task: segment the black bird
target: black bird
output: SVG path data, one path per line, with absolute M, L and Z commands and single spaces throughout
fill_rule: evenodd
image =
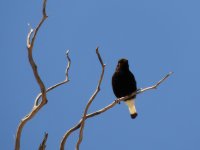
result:
M 135 78 L 133 74 L 129 69 L 129 67 L 128 60 L 123 58 L 119 60 L 115 71 L 112 77 L 112 85 L 113 91 L 116 97 L 119 98 L 129 95 L 134 92 L 137 91 L 137 84 Z M 129 109 L 132 120 L 133 119 L 137 117 L 137 114 L 135 106 L 135 100 L 136 96 L 134 96 L 129 99 L 124 100 L 124 101 L 127 105 Z

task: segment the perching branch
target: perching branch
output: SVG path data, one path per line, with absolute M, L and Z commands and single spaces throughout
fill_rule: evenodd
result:
M 48 133 L 45 132 L 45 133 L 42 143 L 40 145 L 38 150 L 45 150 L 46 148 L 46 142 L 48 137 Z
M 134 92 L 130 95 L 123 97 L 120 98 L 115 100 L 110 104 L 103 108 L 97 111 L 86 115 L 86 116 L 85 120 L 92 117 L 99 115 L 105 112 L 113 107 L 120 102 L 125 100 L 126 99 L 130 98 L 135 95 L 142 93 L 148 90 L 155 89 L 169 77 L 173 72 L 169 72 L 168 74 L 154 85 L 143 89 L 141 89 L 136 92 Z M 62 139 L 60 146 L 60 150 L 64 150 L 64 147 L 67 139 L 71 133 L 72 133 L 81 127 L 81 126 L 83 119 L 81 119 L 77 124 L 66 132 Z
M 30 64 L 31 65 L 34 76 L 40 88 L 41 93 L 36 97 L 34 106 L 33 107 L 29 114 L 28 114 L 21 120 L 17 129 L 15 143 L 15 150 L 20 150 L 20 145 L 21 135 L 24 125 L 35 116 L 40 109 L 47 103 L 46 93 L 51 90 L 69 81 L 68 78 L 68 71 L 70 67 L 70 59 L 67 51 L 68 66 L 66 70 L 66 78 L 64 81 L 57 84 L 51 87 L 46 90 L 46 88 L 43 82 L 40 77 L 38 72 L 37 67 L 33 58 L 32 53 L 34 45 L 35 40 L 37 36 L 37 34 L 40 28 L 44 22 L 47 17 L 46 12 L 46 0 L 43 0 L 43 8 L 42 13 L 43 11 L 43 16 L 35 30 L 31 29 L 30 30 L 27 37 L 27 44 L 28 56 Z M 41 97 L 42 99 L 40 103 L 38 103 L 38 102 Z M 34 36 L 31 38 L 32 34 Z
M 103 78 L 105 65 L 103 62 L 98 50 L 98 46 L 96 49 L 96 53 L 100 62 L 100 63 L 102 67 L 102 71 L 97 87 L 95 91 L 89 100 L 84 111 L 84 114 L 83 115 L 81 124 L 80 129 L 79 136 L 76 146 L 76 150 L 79 150 L 79 147 L 82 141 L 83 137 L 83 132 L 85 124 L 86 116 L 89 108 L 96 96 L 100 90 L 100 86 Z

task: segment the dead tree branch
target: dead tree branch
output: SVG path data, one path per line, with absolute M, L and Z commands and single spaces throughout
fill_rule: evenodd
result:
M 45 132 L 45 133 L 42 143 L 40 145 L 38 150 L 45 150 L 46 148 L 46 142 L 48 137 L 48 133 Z
M 21 133 L 24 126 L 29 120 L 33 118 L 38 111 L 46 104 L 41 102 L 43 101 L 40 102 L 42 103 L 39 103 L 39 99 L 42 97 L 42 93 L 39 93 L 35 100 L 35 103 L 30 113 L 23 118 L 20 123 L 18 127 L 16 135 L 16 139 L 15 150 L 19 150 L 20 148 L 20 143 Z M 46 90 L 46 93 L 64 84 L 68 82 L 69 80 L 68 74 L 71 62 L 70 57 L 69 59 L 69 55 L 68 52 L 70 51 L 67 51 L 67 55 L 68 63 L 66 71 L 66 76 L 65 80 L 50 87 Z
M 40 88 L 41 92 L 42 100 L 41 104 L 37 107 L 33 107 L 32 111 L 22 119 L 18 127 L 16 135 L 15 148 L 15 150 L 19 150 L 20 148 L 20 142 L 22 130 L 27 121 L 31 119 L 47 102 L 46 94 L 46 90 L 45 86 L 40 77 L 38 73 L 37 67 L 34 61 L 32 54 L 32 52 L 34 45 L 35 40 L 37 36 L 37 34 L 40 28 L 47 17 L 45 10 L 46 10 L 46 0 L 44 0 L 43 3 L 43 16 L 35 30 L 31 29 L 29 33 L 28 32 L 27 41 L 27 46 L 29 62 L 32 68 L 33 73 L 38 84 Z M 33 33 L 33 37 L 31 40 L 31 36 Z
M 135 95 L 140 94 L 146 91 L 153 89 L 155 89 L 162 83 L 172 74 L 173 74 L 173 72 L 169 72 L 168 74 L 154 85 L 149 87 L 147 87 L 143 89 L 138 90 L 137 92 L 134 92 L 130 95 L 123 97 L 120 98 L 115 100 L 110 104 L 103 108 L 97 111 L 86 115 L 86 116 L 85 120 L 92 117 L 99 115 L 105 112 L 113 107 L 120 102 L 125 100 L 126 99 L 127 99 Z M 81 119 L 77 124 L 66 132 L 61 141 L 60 148 L 60 150 L 64 150 L 64 147 L 67 139 L 70 135 L 72 133 L 81 127 L 81 126 L 83 119 Z
M 46 92 L 48 92 L 58 87 L 59 86 L 60 86 L 68 82 L 69 82 L 69 75 L 68 75 L 71 64 L 71 60 L 69 56 L 69 51 L 68 49 L 66 53 L 66 57 L 68 61 L 68 62 L 65 73 L 66 77 L 65 77 L 64 81 L 58 83 L 48 88 L 47 88 Z M 35 102 L 34 106 L 37 106 L 42 95 L 42 93 L 39 93 L 35 100 Z
M 96 53 L 100 62 L 100 63 L 102 67 L 102 71 L 97 87 L 95 91 L 89 100 L 84 111 L 84 114 L 83 115 L 81 124 L 80 129 L 79 136 L 76 146 L 76 150 L 79 150 L 79 148 L 83 138 L 83 132 L 85 124 L 86 117 L 88 110 L 96 96 L 100 90 L 100 85 L 101 85 L 104 73 L 105 64 L 103 62 L 98 50 L 98 46 L 96 49 Z
M 46 12 L 46 1 L 48 0 L 43 0 L 43 8 L 42 10 L 43 14 L 42 18 L 37 26 L 35 30 L 31 29 L 30 30 L 27 37 L 27 43 L 28 57 L 30 65 L 31 65 L 34 76 L 40 88 L 40 92 L 42 92 L 36 97 L 34 106 L 33 107 L 29 114 L 28 114 L 21 120 L 17 129 L 15 143 L 15 150 L 20 150 L 20 145 L 21 135 L 23 128 L 27 122 L 33 118 L 37 113 L 47 102 L 47 100 L 46 93 L 51 90 L 69 81 L 68 78 L 68 72 L 70 65 L 70 59 L 67 51 L 68 66 L 66 70 L 66 78 L 64 81 L 57 84 L 51 87 L 46 90 L 46 88 L 44 84 L 39 75 L 35 61 L 34 61 L 32 53 L 36 37 L 39 30 L 47 17 Z M 41 101 L 38 105 L 38 102 L 41 97 L 42 99 Z M 32 34 L 34 36 L 31 38 Z

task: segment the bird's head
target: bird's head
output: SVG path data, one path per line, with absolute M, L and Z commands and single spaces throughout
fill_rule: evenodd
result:
M 129 70 L 129 67 L 128 60 L 123 58 L 119 60 L 118 63 L 116 70 L 118 71 L 123 70 Z

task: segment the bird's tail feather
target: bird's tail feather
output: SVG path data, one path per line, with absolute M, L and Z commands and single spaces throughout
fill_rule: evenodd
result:
M 131 100 L 126 100 L 125 102 L 127 105 L 128 106 L 131 117 L 133 119 L 137 117 L 137 113 L 135 105 L 135 99 L 129 99 Z

